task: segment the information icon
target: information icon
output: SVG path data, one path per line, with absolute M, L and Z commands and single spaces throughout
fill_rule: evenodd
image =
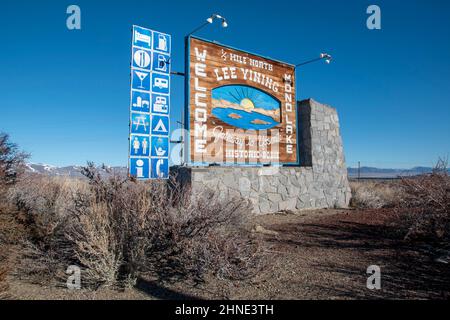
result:
M 130 161 L 130 175 L 136 178 L 141 179 L 148 179 L 150 175 L 150 170 L 149 159 L 147 158 L 131 158 Z

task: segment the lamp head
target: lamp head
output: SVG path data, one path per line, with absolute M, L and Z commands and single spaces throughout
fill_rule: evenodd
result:
M 225 19 L 222 21 L 222 26 L 223 28 L 227 28 L 228 26 L 228 24 Z
M 328 64 L 330 64 L 332 60 L 332 56 L 326 53 L 321 53 L 320 56 L 321 59 L 325 59 L 325 62 Z

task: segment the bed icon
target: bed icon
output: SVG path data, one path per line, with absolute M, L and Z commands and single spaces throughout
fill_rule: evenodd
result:
M 150 30 L 140 29 L 135 29 L 134 32 L 134 43 L 135 45 L 144 44 L 146 44 L 142 46 L 146 48 L 151 48 L 151 32 Z

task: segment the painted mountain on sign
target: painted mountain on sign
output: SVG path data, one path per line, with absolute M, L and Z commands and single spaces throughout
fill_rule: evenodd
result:
M 212 115 L 224 122 L 232 126 L 248 130 L 251 129 L 255 130 L 270 129 L 281 123 L 280 102 L 270 95 L 261 90 L 250 86 L 240 85 L 228 85 L 212 89 Z

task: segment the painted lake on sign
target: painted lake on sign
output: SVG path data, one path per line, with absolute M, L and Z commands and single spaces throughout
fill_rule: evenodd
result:
M 252 129 L 256 130 L 268 129 L 280 124 L 272 119 L 274 118 L 257 113 L 250 113 L 246 111 L 229 109 L 230 108 L 213 108 L 212 114 L 219 119 L 232 126 L 248 130 Z
M 269 129 L 274 127 L 280 123 L 280 102 L 270 95 L 261 90 L 249 86 L 239 85 L 228 85 L 212 89 L 212 115 L 224 122 L 235 127 L 250 130 L 250 129 L 257 130 Z

